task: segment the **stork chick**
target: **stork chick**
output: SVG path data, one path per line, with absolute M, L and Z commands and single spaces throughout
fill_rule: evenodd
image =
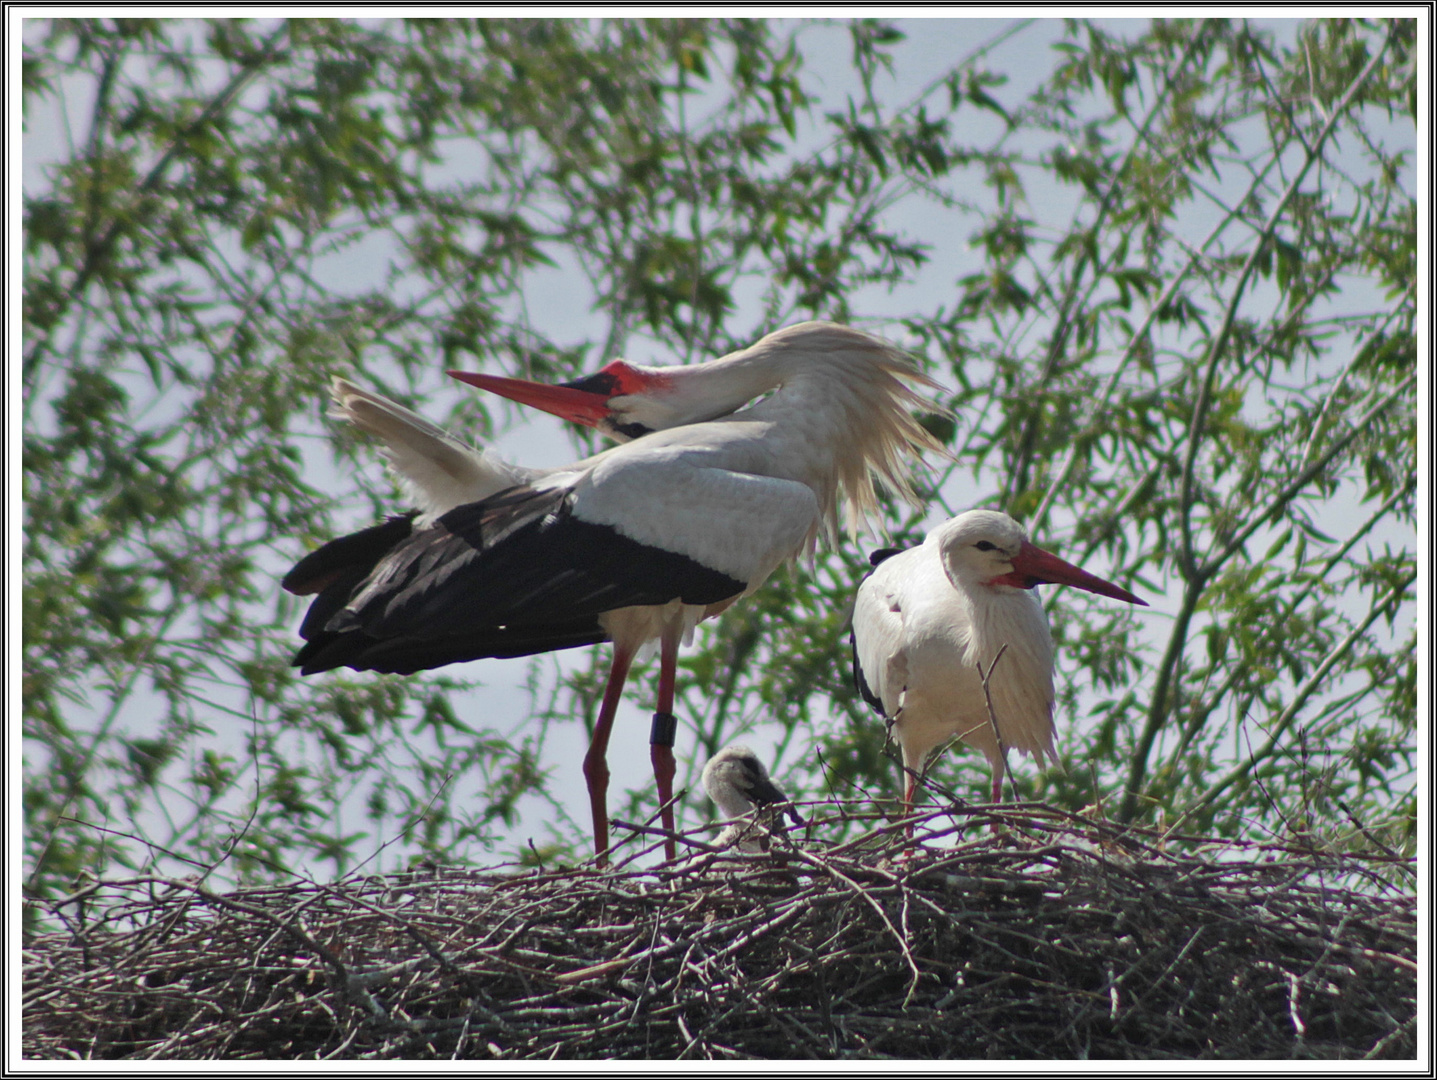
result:
M 731 823 L 714 842 L 718 847 L 736 846 L 740 852 L 759 852 L 766 849 L 766 839 L 756 825 L 769 826 L 777 814 L 768 808 L 788 801 L 772 782 L 766 768 L 751 749 L 743 745 L 734 744 L 725 747 L 712 757 L 703 769 L 702 780 L 705 790 Z M 802 820 L 790 804 L 786 810 L 796 825 Z

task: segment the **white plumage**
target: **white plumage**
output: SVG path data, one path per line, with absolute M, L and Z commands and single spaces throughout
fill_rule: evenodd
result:
M 1136 604 L 1145 603 L 1124 589 L 1096 577 L 1031 544 L 1021 526 L 1006 513 L 973 509 L 931 530 L 922 545 L 884 558 L 858 588 L 853 619 L 854 671 L 863 696 L 892 724 L 909 777 L 905 796 L 911 809 L 916 780 L 931 753 L 955 737 L 983 752 L 994 772 L 993 800 L 1000 801 L 1005 750 L 1015 750 L 1056 763 L 1053 668 L 1054 649 L 1047 618 L 1033 587 L 1040 583 L 1063 583 Z M 990 671 L 991 718 L 982 677 Z
M 555 470 L 522 470 L 470 449 L 407 410 L 344 383 L 335 391 L 341 414 L 386 440 L 388 457 L 424 512 L 333 541 L 298 564 L 283 582 L 293 593 L 318 594 L 300 631 L 307 641 L 295 660 L 305 674 L 340 667 L 407 673 L 481 657 L 521 655 L 613 639 L 614 661 L 586 765 L 598 853 L 607 851 L 606 741 L 629 665 L 641 645 L 658 638 L 661 648 L 659 697 L 652 751 L 661 800 L 668 801 L 672 780 L 673 685 L 678 645 L 697 624 L 757 588 L 779 565 L 837 533 L 840 503 L 847 503 L 851 527 L 875 507 L 874 476 L 905 495 L 904 455 L 936 445 L 910 412 L 924 404 L 905 383 L 931 385 L 900 352 L 878 338 L 835 324 L 810 321 L 770 334 L 751 347 L 699 366 L 650 369 L 617 361 L 594 375 L 557 388 L 497 377 L 452 373 L 466 381 L 632 441 Z
M 332 418 L 344 420 L 384 441 L 382 453 L 412 503 L 422 512 L 417 524 L 424 525 L 456 506 L 485 499 L 504 489 L 539 478 L 545 472 L 511 464 L 490 451 L 473 448 L 404 406 L 336 377 L 330 386 L 334 405 L 329 414 Z

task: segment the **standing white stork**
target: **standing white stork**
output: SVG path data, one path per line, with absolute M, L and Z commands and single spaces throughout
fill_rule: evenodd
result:
M 859 691 L 875 710 L 891 722 L 908 776 L 904 802 L 911 812 L 918 777 L 929 754 L 954 737 L 984 752 L 993 770 L 993 802 L 1001 801 L 1006 749 L 1014 749 L 1056 762 L 1053 677 L 1054 649 L 1046 615 L 1033 586 L 1044 583 L 1063 584 L 1142 606 L 1145 602 L 1126 590 L 1086 572 L 1033 545 L 1018 522 L 1004 513 L 979 509 L 966 512 L 931 530 L 921 545 L 904 551 L 875 553 L 876 568 L 859 586 L 853 617 L 854 674 Z M 987 675 L 992 718 L 982 684 Z
M 607 854 L 607 744 L 627 672 L 638 648 L 658 638 L 662 663 L 650 749 L 662 806 L 672 802 L 674 719 L 672 712 L 677 649 L 698 624 L 754 590 L 782 563 L 837 533 L 839 501 L 846 501 L 852 529 L 876 506 L 873 476 L 912 499 L 901 464 L 905 452 L 937 446 L 911 413 L 925 404 L 904 381 L 932 386 L 895 347 L 868 334 L 831 323 L 807 322 L 769 334 L 751 347 L 698 366 L 653 368 L 616 362 L 587 378 L 560 387 L 451 371 L 459 379 L 632 441 L 563 468 L 536 472 L 486 461 L 429 425 L 427 451 L 408 413 L 405 450 L 390 439 L 390 459 L 416 489 L 423 511 L 331 542 L 300 562 L 282 582 L 292 593 L 318 594 L 300 630 L 306 642 L 293 661 L 304 675 L 340 667 L 406 673 L 487 657 L 527 655 L 611 639 L 615 645 L 610 675 L 585 763 L 598 856 Z M 363 426 L 377 431 L 370 403 L 345 406 Z M 672 809 L 662 819 L 672 832 Z
M 763 851 L 762 837 L 754 827 L 763 809 L 789 801 L 772 782 L 767 770 L 754 752 L 746 746 L 735 744 L 724 747 L 710 759 L 703 770 L 702 781 L 705 790 L 731 824 L 715 840 L 715 846 L 723 847 L 737 845 L 738 850 L 751 853 Z M 795 824 L 801 824 L 801 819 L 793 806 L 786 808 Z

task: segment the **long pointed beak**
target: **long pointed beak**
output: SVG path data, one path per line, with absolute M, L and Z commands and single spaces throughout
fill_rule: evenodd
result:
M 1061 584 L 1068 585 L 1101 595 L 1143 606 L 1148 606 L 1146 602 L 1123 588 L 1089 573 L 1030 543 L 1025 541 L 1013 562 L 1016 573 L 1026 579 L 1028 586 L 1043 583 Z
M 450 370 L 446 373 L 455 379 L 500 395 L 524 405 L 535 407 L 575 423 L 595 427 L 613 414 L 608 404 L 611 394 L 565 385 L 553 385 L 506 377 Z

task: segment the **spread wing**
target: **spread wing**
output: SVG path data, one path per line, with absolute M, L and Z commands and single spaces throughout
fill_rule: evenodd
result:
M 619 608 L 682 603 L 705 606 L 736 598 L 758 586 L 781 561 L 797 553 L 816 531 L 820 516 L 816 498 L 804 483 L 715 468 L 670 447 L 649 455 L 636 443 L 601 454 L 579 471 L 555 474 L 455 508 L 401 538 L 374 559 L 357 583 L 352 570 L 334 576 L 305 625 L 307 642 L 295 660 L 305 674 L 341 666 L 405 673 L 483 657 L 521 655 L 605 640 L 597 616 Z M 378 537 L 366 545 L 353 540 L 353 550 L 367 554 L 383 545 Z
M 310 641 L 336 615 L 353 594 L 356 587 L 367 578 L 381 559 L 412 535 L 418 511 L 411 511 L 403 515 L 391 516 L 382 523 L 328 542 L 299 561 L 280 582 L 284 589 L 298 595 L 316 595 L 301 626 L 301 637 Z
M 426 419 L 383 396 L 337 378 L 333 381 L 331 392 L 335 407 L 330 416 L 348 421 L 385 442 L 383 454 L 413 500 L 427 514 L 439 514 L 460 505 L 489 497 L 511 487 L 536 480 L 543 472 L 509 464 L 491 452 L 474 449 Z
M 745 584 L 675 552 L 640 544 L 613 527 L 581 520 L 572 511 L 572 493 L 566 488 L 517 487 L 486 500 L 458 507 L 404 538 L 383 554 L 341 604 L 333 596 L 350 578 L 340 578 L 316 602 L 332 614 L 312 610 L 301 632 L 308 641 L 295 660 L 305 674 L 340 667 L 406 673 L 482 657 L 523 655 L 598 642 L 607 638 L 596 617 L 606 611 L 635 604 L 662 604 L 676 598 L 692 604 L 712 604 L 744 592 Z

